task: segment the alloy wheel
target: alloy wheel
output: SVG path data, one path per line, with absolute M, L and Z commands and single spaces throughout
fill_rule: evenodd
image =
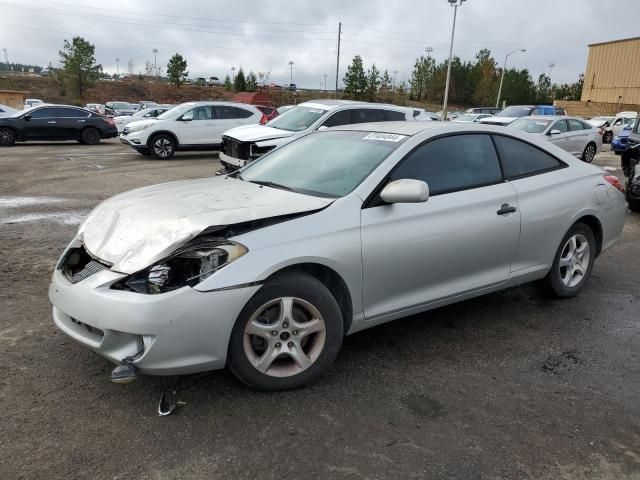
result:
M 0 144 L 3 145 L 11 145 L 15 140 L 15 136 L 13 132 L 9 129 L 7 128 L 2 128 L 4 129 L 0 129 Z
M 246 357 L 254 368 L 266 375 L 276 377 L 287 377 L 295 375 L 311 367 L 323 351 L 326 339 L 326 327 L 324 319 L 317 308 L 307 301 L 293 297 L 281 297 L 270 301 L 256 310 L 247 323 L 244 331 L 243 346 Z
M 562 251 L 559 262 L 560 276 L 562 283 L 567 287 L 572 288 L 577 286 L 583 281 L 588 270 L 591 259 L 591 255 L 589 243 L 587 239 L 584 235 L 577 233 L 569 238 L 565 244 Z
M 584 151 L 583 158 L 584 162 L 590 163 L 592 162 L 595 156 L 596 151 L 595 153 L 596 147 L 592 144 L 588 144 Z
M 173 147 L 171 142 L 167 138 L 161 137 L 156 140 L 153 145 L 154 151 L 156 155 L 162 158 L 167 158 L 171 153 Z

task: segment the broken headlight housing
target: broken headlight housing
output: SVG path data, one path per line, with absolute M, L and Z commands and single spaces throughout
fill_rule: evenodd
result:
M 200 240 L 184 246 L 165 259 L 160 261 L 153 265 L 130 276 L 124 280 L 115 284 L 113 288 L 121 290 L 127 290 L 145 294 L 157 294 L 164 293 L 187 286 L 195 286 L 225 266 L 247 253 L 248 249 L 240 244 L 222 239 L 220 240 Z

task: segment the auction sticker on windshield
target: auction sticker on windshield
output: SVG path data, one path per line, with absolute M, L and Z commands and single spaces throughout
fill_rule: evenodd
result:
M 398 142 L 407 137 L 404 135 L 384 133 L 371 133 L 362 138 L 368 140 L 373 140 L 393 142 Z

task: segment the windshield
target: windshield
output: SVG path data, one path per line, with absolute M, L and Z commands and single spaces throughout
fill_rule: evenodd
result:
M 268 126 L 283 130 L 298 132 L 306 129 L 312 125 L 328 111 L 326 110 L 301 105 L 290 109 L 280 115 L 267 123 Z
M 111 108 L 116 109 L 130 109 L 132 108 L 131 104 L 122 102 L 115 102 L 111 103 Z
M 553 120 L 543 120 L 522 118 L 513 122 L 508 126 L 529 133 L 543 133 Z
M 308 135 L 277 149 L 241 170 L 239 178 L 246 181 L 265 184 L 311 195 L 337 198 L 347 195 L 367 177 L 387 156 L 406 140 L 406 136 L 402 135 L 356 131 L 326 131 Z
M 495 116 L 498 117 L 520 117 L 529 116 L 534 107 L 515 106 L 511 106 L 503 110 Z
M 172 119 L 176 119 L 188 110 L 194 107 L 194 104 L 188 103 L 184 103 L 186 104 L 181 104 L 169 109 L 165 112 L 155 118 L 161 120 Z
M 459 116 L 454 120 L 457 122 L 473 122 L 475 119 L 476 115 L 474 114 L 465 114 Z
M 598 125 L 598 126 L 603 124 L 606 122 L 610 122 L 615 118 L 613 117 L 594 117 L 586 121 L 594 125 Z
M 33 106 L 35 107 L 30 107 L 16 112 L 9 116 L 11 118 L 13 118 L 21 116 L 30 112 L 39 107 L 37 106 Z

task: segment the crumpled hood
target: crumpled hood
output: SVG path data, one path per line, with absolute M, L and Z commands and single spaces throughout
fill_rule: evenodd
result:
M 248 125 L 244 126 L 238 127 L 229 130 L 224 133 L 225 136 L 228 136 L 243 142 L 250 141 L 255 142 L 269 139 L 284 138 L 293 136 L 296 132 L 289 131 L 278 129 L 264 125 Z
M 201 179 L 180 181 L 140 188 L 116 196 L 103 202 L 92 211 L 80 227 L 79 232 L 88 251 L 99 259 L 113 264 L 113 270 L 129 274 L 137 272 L 172 253 L 177 247 L 196 236 L 209 226 L 224 226 L 248 221 L 304 212 L 320 209 L 332 203 L 333 199 L 310 196 L 255 184 L 226 177 L 214 177 Z

